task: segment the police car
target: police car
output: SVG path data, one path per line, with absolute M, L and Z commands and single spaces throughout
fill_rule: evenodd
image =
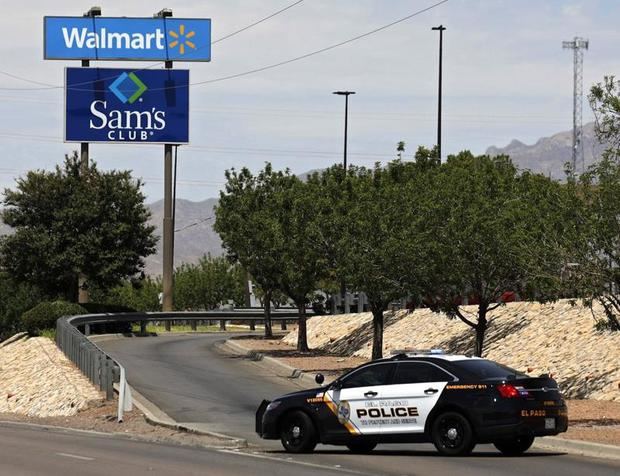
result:
M 477 443 L 493 443 L 504 455 L 520 455 L 532 445 L 535 437 L 553 435 L 566 431 L 568 424 L 567 408 L 556 382 L 547 375 L 532 377 L 487 359 L 445 354 L 438 351 L 420 351 L 403 353 L 364 364 L 341 376 L 327 386 L 288 394 L 271 401 L 263 401 L 256 412 L 256 431 L 263 439 L 280 439 L 286 451 L 294 453 L 311 452 L 318 443 L 347 446 L 352 452 L 363 453 L 372 451 L 378 443 L 432 442 L 441 454 L 453 456 L 469 454 Z M 325 378 L 317 373 L 316 382 L 321 386 Z

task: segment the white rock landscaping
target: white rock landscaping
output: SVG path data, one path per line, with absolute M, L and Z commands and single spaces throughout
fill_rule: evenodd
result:
M 104 400 L 104 396 L 64 355 L 50 339 L 42 337 L 18 340 L 0 348 L 0 412 L 9 412 L 37 417 L 70 416 L 92 405 L 100 405 Z

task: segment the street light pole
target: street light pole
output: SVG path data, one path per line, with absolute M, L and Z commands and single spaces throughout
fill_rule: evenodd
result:
M 347 169 L 347 145 L 348 139 L 347 141 L 348 129 L 348 96 L 356 93 L 353 91 L 336 91 L 332 94 L 338 95 L 345 96 L 345 110 L 344 133 L 344 153 L 343 164 L 345 173 Z
M 432 31 L 439 31 L 439 67 L 438 90 L 438 115 L 437 138 L 438 157 L 441 161 L 441 123 L 442 101 L 442 55 L 443 31 L 447 29 L 442 25 L 437 26 L 439 27 L 432 27 Z

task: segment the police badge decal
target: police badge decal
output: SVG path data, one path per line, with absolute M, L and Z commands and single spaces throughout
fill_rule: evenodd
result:
M 346 401 L 341 401 L 338 406 L 337 412 L 337 416 L 339 423 L 343 424 L 343 425 L 349 421 L 350 417 L 350 406 L 348 402 Z

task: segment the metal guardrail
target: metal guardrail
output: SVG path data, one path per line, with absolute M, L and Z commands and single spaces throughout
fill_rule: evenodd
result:
M 91 382 L 106 394 L 106 399 L 111 400 L 114 394 L 114 384 L 119 383 L 119 399 L 117 419 L 121 423 L 124 411 L 130 411 L 132 407 L 132 401 L 124 367 L 101 349 L 88 338 L 91 325 L 107 323 L 140 323 L 143 330 L 148 322 L 175 321 L 220 321 L 223 329 L 225 321 L 229 320 L 254 322 L 264 320 L 263 310 L 253 308 L 226 311 L 186 312 L 159 312 L 137 313 L 93 314 L 62 317 L 56 321 L 56 342 L 58 346 L 64 353 L 82 372 Z M 280 310 L 271 310 L 271 320 L 278 321 L 296 320 L 298 316 L 297 310 Z M 79 330 L 78 326 L 84 326 L 84 334 Z M 307 310 L 308 317 L 313 315 L 312 311 Z

